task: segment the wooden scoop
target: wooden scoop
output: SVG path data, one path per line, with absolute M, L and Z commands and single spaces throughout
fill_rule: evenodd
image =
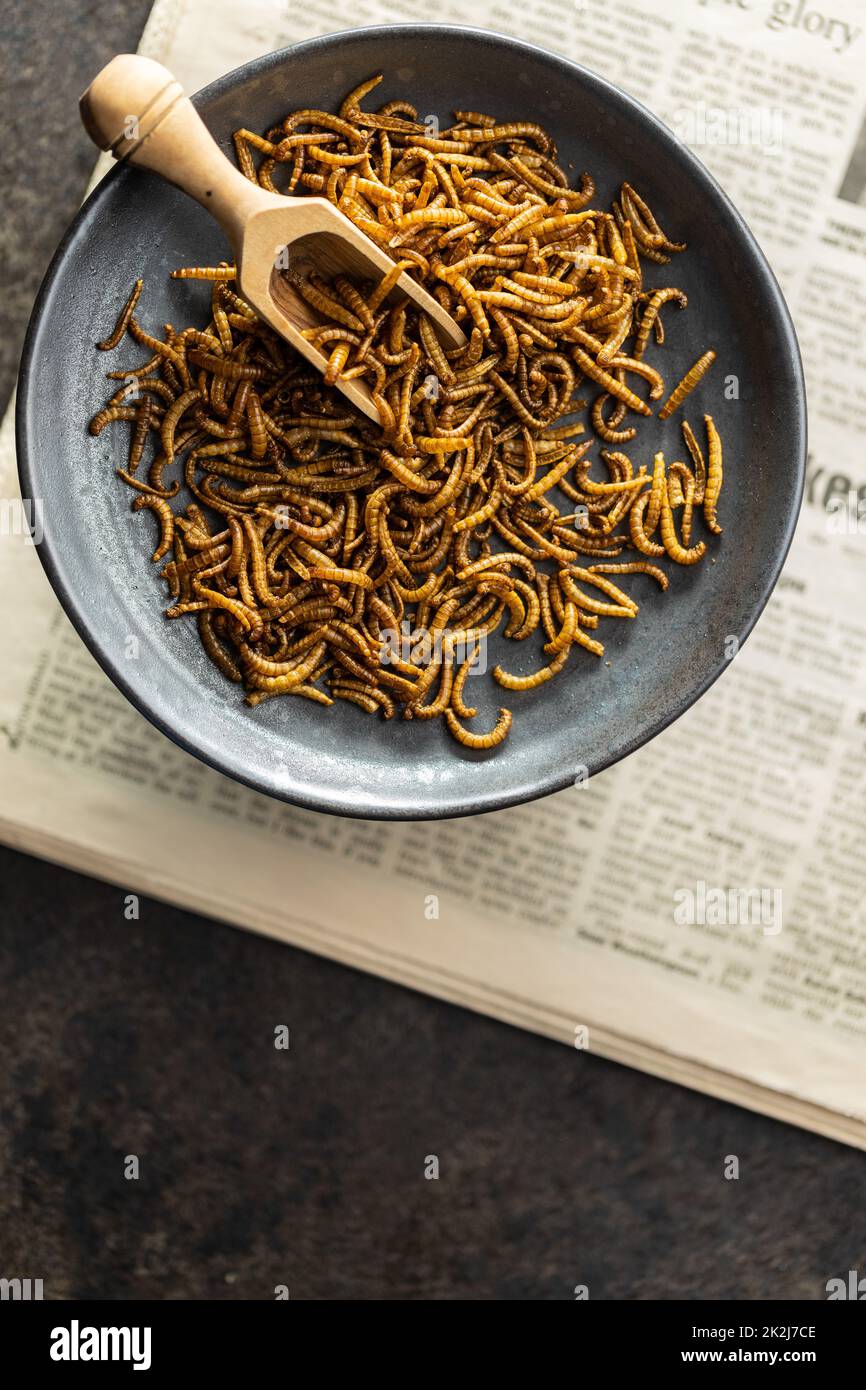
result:
M 233 248 L 241 293 L 265 321 L 321 372 L 328 365 L 326 355 L 303 336 L 301 330 L 326 322 L 281 273 L 284 268 L 303 277 L 312 270 L 327 279 L 338 273 L 377 281 L 395 265 L 393 260 L 325 198 L 285 196 L 268 192 L 244 177 L 221 151 L 178 82 L 165 67 L 145 57 L 121 53 L 102 69 L 80 99 L 81 116 L 88 134 L 101 149 L 110 149 L 114 157 L 154 171 L 193 197 L 216 218 Z M 403 272 L 389 298 L 408 299 L 429 316 L 442 343 L 450 349 L 467 342 L 460 328 L 429 293 Z M 360 411 L 380 422 L 369 389 L 361 380 L 339 381 L 335 384 Z

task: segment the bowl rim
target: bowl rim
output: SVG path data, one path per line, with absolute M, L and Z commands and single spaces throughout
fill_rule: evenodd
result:
M 433 34 L 465 43 L 491 44 L 515 55 L 526 54 L 563 70 L 566 76 L 591 90 L 600 102 L 612 99 L 672 150 L 691 175 L 726 210 L 734 234 L 748 250 L 771 304 L 792 376 L 794 406 L 786 421 L 791 454 L 796 457 L 796 486 L 788 492 L 780 545 L 764 570 L 763 583 L 755 593 L 746 622 L 737 636 L 739 650 L 751 634 L 778 581 L 796 530 L 805 488 L 808 434 L 806 390 L 802 360 L 793 319 L 775 275 L 761 247 L 742 215 L 700 159 L 647 107 L 600 74 L 555 51 L 493 30 L 461 25 L 414 22 L 360 27 L 316 36 L 257 57 L 212 81 L 189 97 L 197 108 L 206 107 L 250 78 L 322 49 L 349 47 L 372 38 L 417 37 L 420 42 Z M 247 774 L 200 749 L 189 736 L 166 723 L 134 686 L 88 624 L 44 539 L 36 548 L 42 567 L 69 620 L 99 665 L 134 708 L 170 740 L 203 763 L 258 792 L 308 810 L 356 819 L 404 822 L 435 819 L 453 819 L 500 810 L 546 797 L 573 784 L 570 772 L 548 774 L 539 781 L 434 807 L 374 803 L 367 807 L 312 790 L 287 792 L 256 773 Z M 15 417 L 16 453 L 22 497 L 33 496 L 33 467 L 28 440 L 27 421 L 37 339 L 45 306 L 71 246 L 92 206 L 104 197 L 125 166 L 119 163 L 105 173 L 78 209 L 52 257 L 35 299 L 22 348 L 16 392 Z M 614 749 L 604 748 L 591 772 L 593 776 L 629 756 L 685 714 L 731 665 L 724 654 L 704 671 L 672 711 L 665 709 Z

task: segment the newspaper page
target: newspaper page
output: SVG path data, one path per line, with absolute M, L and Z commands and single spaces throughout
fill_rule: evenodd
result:
M 812 440 L 804 513 L 784 575 L 756 632 L 716 686 L 670 729 L 625 762 L 551 799 L 467 821 L 405 825 L 342 820 L 289 808 L 227 780 L 178 749 L 132 709 L 95 664 L 59 608 L 27 534 L 5 534 L 0 550 L 4 663 L 0 669 L 0 835 L 8 843 L 117 882 L 122 893 L 149 893 L 293 943 L 541 1033 L 866 1147 L 866 643 L 866 510 L 866 467 L 860 446 L 866 414 L 866 104 L 858 89 L 866 52 L 866 14 L 856 0 L 683 0 L 661 8 L 649 0 L 477 0 L 471 22 L 543 44 L 597 69 L 655 110 L 705 161 L 749 220 L 780 278 L 800 333 L 810 394 Z M 296 6 L 285 0 L 157 0 L 141 49 L 172 67 L 189 91 L 260 53 L 342 27 L 430 19 L 422 0 Z M 0 435 L 0 497 L 18 496 L 10 418 Z M 693 770 L 689 809 L 665 781 L 672 764 Z M 440 0 L 436 20 L 463 23 L 466 7 Z M 760 915 L 730 907 L 759 895 Z M 518 838 L 528 853 L 515 864 L 510 848 Z M 615 833 L 630 845 L 628 859 L 616 853 Z

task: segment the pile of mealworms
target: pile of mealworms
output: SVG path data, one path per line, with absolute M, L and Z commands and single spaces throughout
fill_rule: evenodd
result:
M 706 540 L 691 540 L 697 516 L 716 534 L 723 448 L 711 416 L 704 416 L 705 447 L 684 420 L 683 439 L 689 460 L 635 465 L 625 449 L 658 399 L 660 420 L 677 410 L 714 361 L 709 350 L 670 392 L 646 350 L 664 341 L 663 306 L 687 306 L 680 289 L 644 287 L 644 263 L 662 266 L 686 247 L 669 239 L 636 189 L 624 182 L 609 212 L 594 208 L 595 184 L 585 173 L 574 190 L 546 131 L 529 121 L 504 124 L 476 111 L 456 111 L 452 127 L 436 133 L 406 101 L 391 101 L 372 114 L 360 108 L 379 76 L 350 93 L 337 114 L 301 109 L 265 135 L 241 129 L 234 136 L 241 171 L 269 191 L 325 195 L 394 259 L 394 268 L 378 284 L 290 277 L 323 325 L 306 331 L 328 360 L 323 377 L 271 330 L 233 288 L 234 266 L 185 267 L 173 275 L 212 282 L 208 325 L 148 333 L 135 315 L 143 284 L 139 280 L 102 350 L 114 349 L 128 335 L 151 355 L 144 364 L 107 373 L 122 384 L 89 426 L 95 436 L 113 420 L 130 425 L 129 457 L 119 475 L 137 494 L 132 509 L 154 512 L 161 532 L 154 555 L 171 594 L 170 618 L 194 614 L 203 647 L 226 677 L 244 686 L 249 706 L 285 693 L 330 705 L 339 698 L 385 718 L 444 719 L 453 735 L 468 748 L 493 748 L 507 736 L 513 715 L 503 707 L 492 729 L 472 732 L 464 685 L 487 636 L 539 640 L 544 650 L 530 675 L 493 666 L 492 679 L 512 693 L 534 689 L 561 672 L 576 648 L 601 658 L 600 619 L 634 619 L 639 605 L 616 581 L 635 574 L 669 587 L 658 558 L 690 566 L 705 555 Z M 425 286 L 466 331 L 464 348 L 444 350 L 430 321 L 393 290 L 403 270 Z M 360 415 L 333 384 L 360 377 L 371 389 L 381 424 Z M 588 450 L 599 441 L 601 476 L 593 477 Z M 189 502 L 172 505 L 184 485 Z

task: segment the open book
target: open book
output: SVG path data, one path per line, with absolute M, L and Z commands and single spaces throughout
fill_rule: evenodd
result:
M 721 0 L 684 0 L 667 8 L 645 0 L 531 0 L 521 6 L 477 0 L 472 21 L 544 43 L 601 71 L 658 112 L 703 158 L 743 211 L 770 256 L 799 327 L 809 384 L 813 438 L 804 515 L 781 583 L 753 637 L 715 687 L 673 727 L 621 765 L 546 801 L 468 821 L 403 825 L 338 820 L 289 808 L 228 781 L 178 749 L 134 712 L 98 668 L 62 614 L 12 500 L 18 496 L 11 420 L 0 435 L 4 535 L 0 551 L 4 661 L 0 670 L 0 837 L 13 846 L 298 945 L 549 1036 L 866 1148 L 866 613 L 863 598 L 866 575 L 866 465 L 862 445 L 866 416 L 866 112 L 861 75 L 866 56 L 866 18 L 857 0 L 835 0 L 832 7 L 754 0 L 747 9 Z M 418 0 L 297 6 L 274 0 L 157 0 L 141 48 L 173 69 L 189 91 L 264 51 L 341 26 L 430 18 Z M 466 9 L 446 0 L 435 17 L 459 24 Z

